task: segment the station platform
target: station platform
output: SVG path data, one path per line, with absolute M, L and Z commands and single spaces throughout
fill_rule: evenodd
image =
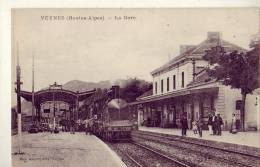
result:
M 192 130 L 188 130 L 187 133 L 187 137 L 195 138 L 203 140 L 209 140 L 221 142 L 236 144 L 241 145 L 249 146 L 253 147 L 260 148 L 260 133 L 259 131 L 255 132 L 250 132 L 252 131 L 246 132 L 239 132 L 235 134 L 230 133 L 227 131 L 222 131 L 222 136 L 210 135 L 209 131 L 205 130 L 203 132 L 202 138 L 199 137 L 199 134 L 194 134 Z M 181 129 L 160 128 L 154 127 L 148 127 L 140 126 L 139 129 L 141 131 L 148 131 L 158 133 L 168 134 L 172 135 L 176 135 L 181 136 Z
M 61 132 L 57 134 L 52 134 L 49 132 L 45 132 L 41 133 L 34 134 L 22 133 L 22 151 L 25 154 L 15 154 L 18 150 L 18 135 L 12 136 L 12 166 L 15 167 L 95 167 L 127 167 L 118 156 L 104 143 L 94 135 L 87 135 L 84 133 L 76 132 L 75 134 L 71 134 L 68 132 Z

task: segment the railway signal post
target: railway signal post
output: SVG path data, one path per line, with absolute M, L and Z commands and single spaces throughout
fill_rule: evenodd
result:
M 18 150 L 18 154 L 22 154 L 21 148 L 22 146 L 22 129 L 21 125 L 22 127 L 21 112 L 21 98 L 20 93 L 22 81 L 21 83 L 20 79 L 21 71 L 19 63 L 19 47 L 17 43 L 17 58 L 16 75 L 16 80 L 15 85 L 16 83 L 17 100 L 17 105 L 18 121 L 18 141 L 19 145 Z

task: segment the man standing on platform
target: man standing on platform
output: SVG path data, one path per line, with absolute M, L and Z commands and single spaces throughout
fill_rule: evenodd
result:
M 70 133 L 73 134 L 75 133 L 75 124 L 74 120 L 69 121 L 71 122 L 70 127 Z
M 188 123 L 186 115 L 184 114 L 181 119 L 181 124 L 182 132 L 182 136 L 186 136 L 186 134 L 188 127 Z
M 201 118 L 201 115 L 198 119 L 197 123 L 199 135 L 199 137 L 202 137 L 202 130 L 203 122 Z
M 87 118 L 83 123 L 85 124 L 85 134 L 87 135 L 89 132 L 89 122 Z
M 216 131 L 216 135 L 220 135 L 221 137 L 222 131 L 221 126 L 223 125 L 223 121 L 220 115 L 220 113 L 217 113 L 217 117 L 215 119 Z
M 212 127 L 213 135 L 216 135 L 216 126 L 217 128 L 216 123 L 216 118 L 215 111 L 211 114 L 213 114 L 212 119 Z

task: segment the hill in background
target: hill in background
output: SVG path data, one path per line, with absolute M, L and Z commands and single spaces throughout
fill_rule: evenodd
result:
M 88 82 L 77 80 L 73 80 L 68 82 L 63 85 L 63 89 L 65 89 L 70 90 L 75 92 L 77 91 L 81 92 L 95 89 L 96 88 L 102 88 L 100 89 L 110 88 L 112 85 L 110 81 L 101 81 L 96 83 L 94 82 Z

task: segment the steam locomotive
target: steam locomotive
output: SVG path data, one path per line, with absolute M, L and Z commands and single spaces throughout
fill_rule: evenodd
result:
M 124 100 L 120 98 L 114 98 L 107 102 L 106 103 L 101 112 L 101 116 L 93 121 L 92 130 L 93 133 L 97 136 L 105 140 L 110 141 L 129 140 L 131 137 L 131 131 L 137 128 L 136 115 L 130 111 L 129 112 L 129 107 L 127 102 Z

